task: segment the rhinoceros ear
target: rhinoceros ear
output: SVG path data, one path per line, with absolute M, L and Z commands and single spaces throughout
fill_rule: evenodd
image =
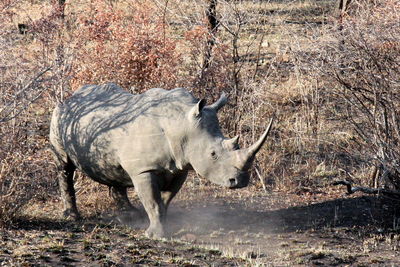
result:
M 189 115 L 193 118 L 197 118 L 201 117 L 201 114 L 203 109 L 206 105 L 206 100 L 204 99 L 202 99 L 190 110 Z
M 217 113 L 219 110 L 219 109 L 223 107 L 228 101 L 227 97 L 226 96 L 225 92 L 222 92 L 222 93 L 219 99 L 214 103 L 209 106 L 209 108 L 214 109 Z

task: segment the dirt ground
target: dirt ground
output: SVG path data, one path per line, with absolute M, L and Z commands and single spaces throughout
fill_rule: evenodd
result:
M 279 192 L 265 192 L 252 189 L 228 190 L 210 186 L 197 190 L 186 191 L 171 204 L 168 216 L 168 224 L 169 238 L 162 240 L 151 240 L 144 237 L 144 231 L 148 222 L 144 214 L 122 214 L 105 212 L 88 217 L 78 223 L 60 219 L 60 202 L 36 203 L 32 210 L 42 207 L 42 213 L 38 212 L 33 216 L 27 216 L 10 229 L 1 230 L 0 249 L 0 266 L 201 266 L 396 266 L 400 266 L 400 210 L 390 199 L 360 195 L 346 196 L 341 189 L 332 189 L 329 193 L 303 194 L 290 194 Z M 137 200 L 133 196 L 133 200 L 138 206 Z

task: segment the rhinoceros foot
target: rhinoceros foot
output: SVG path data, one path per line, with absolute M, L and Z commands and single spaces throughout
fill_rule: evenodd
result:
M 63 217 L 67 219 L 72 219 L 70 220 L 78 221 L 82 219 L 78 211 L 76 210 L 70 209 L 68 209 L 63 212 Z
M 145 235 L 149 238 L 156 239 L 160 239 L 166 236 L 165 235 L 163 228 L 162 230 L 162 227 L 150 227 L 146 230 Z

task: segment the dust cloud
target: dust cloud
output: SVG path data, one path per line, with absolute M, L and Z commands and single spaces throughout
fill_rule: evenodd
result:
M 259 210 L 251 209 L 244 204 L 221 201 L 218 203 L 209 203 L 188 205 L 181 203 L 173 203 L 168 210 L 166 225 L 166 231 L 169 239 L 187 242 L 205 248 L 220 250 L 226 256 L 242 257 L 243 258 L 259 257 L 266 254 L 261 250 L 271 250 L 271 245 L 272 241 L 268 234 L 281 231 L 282 221 L 282 217 L 274 212 L 260 210 L 261 206 L 258 206 Z M 145 213 L 142 208 L 139 213 L 137 212 L 131 217 L 120 218 L 120 221 L 127 224 L 134 229 L 139 229 L 143 231 L 147 228 L 149 222 Z M 256 207 L 253 202 L 252 207 Z
M 335 233 L 336 229 L 352 229 L 369 225 L 371 221 L 365 209 L 354 209 L 354 206 L 365 207 L 370 207 L 364 198 L 356 199 L 338 199 L 299 206 L 297 201 L 291 196 L 282 195 L 265 195 L 249 199 L 215 198 L 203 199 L 189 202 L 181 200 L 172 203 L 168 211 L 166 226 L 166 231 L 170 239 L 187 242 L 195 246 L 219 250 L 224 255 L 230 257 L 239 257 L 252 260 L 254 264 L 268 264 L 272 262 L 277 265 L 284 264 L 276 259 L 284 259 L 290 256 L 293 251 L 307 251 L 311 248 L 329 242 L 336 244 L 337 234 L 328 233 L 329 229 Z M 125 218 L 129 223 L 130 227 L 144 231 L 148 225 L 148 218 L 142 209 L 138 214 Z M 369 210 L 374 214 L 379 211 Z

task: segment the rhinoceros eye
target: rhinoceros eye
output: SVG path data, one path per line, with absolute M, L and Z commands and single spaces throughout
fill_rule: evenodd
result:
M 218 160 L 218 157 L 215 151 L 212 151 L 211 154 L 212 159 L 216 160 L 217 158 Z

